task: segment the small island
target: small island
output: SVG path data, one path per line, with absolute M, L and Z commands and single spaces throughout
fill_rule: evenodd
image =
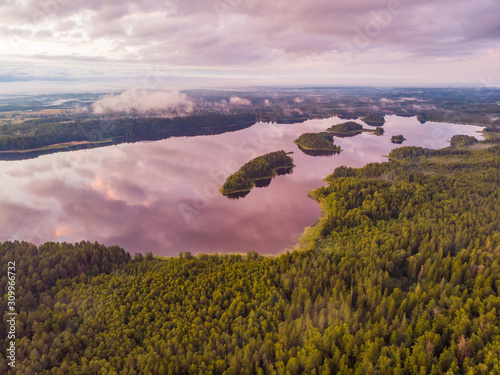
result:
M 359 134 L 364 131 L 363 126 L 353 121 L 349 121 L 336 125 L 334 125 L 327 129 L 328 132 L 336 136 L 343 137 L 349 136 L 353 136 Z
M 344 138 L 345 137 L 352 137 L 362 133 L 363 132 L 370 132 L 374 134 L 379 136 L 384 134 L 384 130 L 381 126 L 377 126 L 375 130 L 370 129 L 366 129 L 360 124 L 356 122 L 352 121 L 348 121 L 337 125 L 334 125 L 327 129 L 329 133 L 335 136 Z
M 385 122 L 385 119 L 383 115 L 377 114 L 370 114 L 360 119 L 363 121 L 368 125 L 373 126 L 383 126 Z
M 474 136 L 462 135 L 455 135 L 450 139 L 451 146 L 455 147 L 460 146 L 469 146 L 473 144 L 478 142 L 478 138 L 477 140 Z
M 315 156 L 321 156 L 332 155 L 336 153 L 340 153 L 341 149 L 340 147 L 335 145 L 333 141 L 333 135 L 327 132 L 323 132 L 319 133 L 304 133 L 293 142 L 299 147 L 299 149 L 308 155 Z
M 293 160 L 285 151 L 281 150 L 260 156 L 246 163 L 236 172 L 228 177 L 220 190 L 222 194 L 231 198 L 239 198 L 245 196 L 254 187 L 263 187 L 269 185 L 271 179 L 278 175 L 290 174 L 294 165 Z
M 401 144 L 407 139 L 402 135 L 395 135 L 391 137 L 391 142 L 397 144 Z

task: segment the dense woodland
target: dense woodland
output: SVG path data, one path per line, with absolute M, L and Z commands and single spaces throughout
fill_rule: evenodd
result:
M 290 168 L 294 166 L 292 159 L 284 150 L 268 153 L 253 159 L 245 164 L 236 172 L 227 178 L 221 189 L 221 194 L 230 194 L 246 190 L 249 190 L 254 187 L 254 180 L 274 177 L 277 173 L 276 169 L 283 168 Z
M 366 374 L 500 374 L 500 145 L 479 151 L 459 149 L 429 150 L 416 147 L 404 147 L 391 151 L 391 162 L 370 164 L 361 169 L 340 167 L 327 179 L 328 185 L 313 192 L 325 214 L 304 238 L 311 242 L 307 250 L 288 252 L 278 257 L 263 257 L 253 253 L 226 256 L 181 254 L 178 258 L 156 259 L 150 255 L 132 258 L 120 249 L 82 242 L 74 245 L 49 243 L 38 248 L 26 243 L 10 242 L 0 245 L 1 264 L 16 260 L 17 269 L 18 343 L 16 372 L 8 369 L 4 355 L 0 356 L 0 373 L 9 374 Z M 6 291 L 7 278 L 2 270 L 0 287 Z M 5 320 L 0 321 L 0 332 L 6 332 Z M 0 352 L 5 353 L 5 339 L 0 341 Z M 6 300 L 3 294 L 0 307 L 5 312 Z
M 330 133 L 326 132 L 322 132 L 320 133 L 304 133 L 298 138 L 294 141 L 298 146 L 305 149 L 316 150 L 323 150 L 340 151 L 340 147 L 335 145 L 333 141 L 333 137 Z
M 44 119 L 27 121 L 18 125 L 3 125 L 0 129 L 0 151 L 21 150 L 28 150 L 61 143 L 76 141 L 86 141 L 93 142 L 122 137 L 139 137 L 155 133 L 165 133 L 166 137 L 170 132 L 177 131 L 179 135 L 203 134 L 208 129 L 215 129 L 228 127 L 232 125 L 246 125 L 250 126 L 256 122 L 255 115 L 247 114 L 225 115 L 213 113 L 208 113 L 203 115 L 170 118 L 154 117 L 125 117 L 102 119 L 87 118 L 65 119 Z

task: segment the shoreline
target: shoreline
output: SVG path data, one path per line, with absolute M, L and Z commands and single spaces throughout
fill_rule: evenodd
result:
M 84 149 L 90 149 L 115 145 L 126 143 L 135 143 L 145 141 L 154 141 L 167 139 L 171 137 L 184 137 L 210 135 L 222 134 L 228 132 L 241 130 L 253 126 L 257 121 L 249 121 L 249 122 L 213 127 L 207 127 L 176 129 L 163 130 L 154 132 L 138 133 L 140 134 L 119 136 L 98 141 L 73 141 L 78 143 L 67 142 L 44 146 L 35 149 L 23 150 L 4 150 L 0 151 L 0 161 L 16 161 L 36 158 L 40 156 L 45 155 L 62 152 L 76 151 Z

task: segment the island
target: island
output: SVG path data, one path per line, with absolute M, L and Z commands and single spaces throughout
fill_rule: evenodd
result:
M 271 179 L 278 175 L 290 174 L 294 165 L 293 160 L 286 151 L 281 150 L 260 156 L 246 163 L 236 172 L 228 177 L 220 190 L 222 194 L 231 198 L 239 198 L 248 194 L 253 187 L 263 187 L 269 185 Z
M 336 146 L 333 141 L 333 135 L 327 132 L 323 132 L 319 133 L 305 133 L 295 140 L 294 142 L 299 148 L 302 152 L 308 155 L 315 156 L 323 156 L 332 155 L 336 153 L 338 154 L 341 150 L 340 146 Z
M 364 131 L 363 126 L 353 121 L 349 121 L 336 125 L 334 125 L 327 129 L 328 132 L 336 136 L 343 137 L 353 136 L 359 134 Z
M 403 135 L 395 135 L 391 137 L 391 142 L 396 144 L 400 144 L 403 143 L 406 139 Z
M 478 138 L 477 140 L 474 136 L 462 135 L 455 135 L 451 138 L 450 142 L 451 146 L 457 147 L 458 146 L 469 146 L 473 144 L 478 142 Z
M 361 118 L 361 120 L 365 122 L 367 125 L 374 126 L 383 126 L 385 122 L 385 119 L 383 115 L 377 114 L 370 114 Z
M 375 130 L 371 129 L 366 129 L 360 124 L 356 122 L 352 121 L 348 121 L 337 125 L 334 125 L 327 129 L 329 133 L 335 136 L 344 138 L 345 137 L 352 137 L 362 133 L 363 132 L 370 132 L 374 134 L 379 136 L 384 134 L 384 130 L 381 126 L 377 126 Z

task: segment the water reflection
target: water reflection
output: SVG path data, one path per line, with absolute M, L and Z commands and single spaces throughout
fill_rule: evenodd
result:
M 309 156 L 331 156 L 336 154 L 340 154 L 340 151 L 326 150 L 313 150 L 303 149 L 302 147 L 298 146 L 299 149 L 305 154 Z
M 287 167 L 283 168 L 275 168 L 276 175 L 272 177 L 268 178 L 262 178 L 253 180 L 255 187 L 260 188 L 264 188 L 269 186 L 272 180 L 276 178 L 276 176 L 282 176 L 294 173 L 293 172 L 293 167 Z M 238 199 L 246 197 L 250 192 L 251 190 L 247 191 L 243 191 L 232 193 L 226 194 L 222 194 L 226 197 L 230 199 Z
M 335 141 L 344 151 L 334 157 L 313 158 L 301 152 L 295 153 L 293 173 L 277 177 L 265 188 L 255 189 L 243 199 L 229 200 L 218 192 L 227 177 L 248 161 L 265 153 L 279 150 L 292 151 L 296 146 L 292 142 L 305 132 L 319 132 L 344 121 L 338 118 L 308 121 L 301 124 L 258 124 L 240 131 L 211 136 L 170 138 L 165 140 L 116 145 L 108 147 L 42 156 L 32 160 L 0 162 L 0 195 L 0 241 L 19 239 L 39 244 L 48 240 L 73 242 L 83 240 L 97 241 L 109 245 L 118 244 L 132 253 L 151 251 L 158 255 L 177 255 L 180 251 L 203 252 L 243 252 L 254 250 L 264 254 L 281 252 L 285 247 L 293 247 L 305 227 L 314 224 L 320 216 L 319 205 L 307 196 L 308 191 L 324 185 L 322 179 L 340 165 L 360 167 L 368 163 L 385 161 L 384 155 L 397 146 L 391 143 L 391 135 L 404 134 L 407 139 L 404 145 L 437 148 L 446 147 L 453 134 L 475 135 L 479 140 L 478 127 L 460 125 L 428 123 L 421 125 L 416 119 L 387 116 L 384 137 L 374 137 L 369 133 L 363 133 L 353 138 L 342 138 Z
M 224 196 L 230 199 L 238 199 L 246 197 L 250 192 L 251 191 L 241 191 L 243 192 L 238 192 L 234 193 L 224 194 Z M 259 187 L 265 187 L 263 186 L 258 186 L 256 182 L 256 186 Z M 271 178 L 270 180 L 269 178 L 269 184 L 270 182 Z
M 345 133 L 332 133 L 335 137 L 340 138 L 351 138 L 363 133 L 362 131 L 351 131 L 353 132 Z
M 222 134 L 228 132 L 232 132 L 251 127 L 256 122 L 246 122 L 241 124 L 237 124 L 218 127 L 206 127 L 183 129 L 178 129 L 152 132 L 135 135 L 119 136 L 111 140 L 102 141 L 94 143 L 77 142 L 69 145 L 63 148 L 44 148 L 40 150 L 27 150 L 20 152 L 12 151 L 0 151 L 0 160 L 4 160 L 8 161 L 34 159 L 40 156 L 63 152 L 77 151 L 77 150 L 98 148 L 125 143 L 133 143 L 143 141 L 154 141 L 166 139 L 172 137 L 180 137 Z
M 255 185 L 257 188 L 261 188 L 269 186 L 272 180 L 272 178 L 266 178 L 264 179 L 254 180 Z
M 276 171 L 277 175 L 280 176 L 288 175 L 293 173 L 293 167 L 286 167 L 282 168 L 277 168 Z

